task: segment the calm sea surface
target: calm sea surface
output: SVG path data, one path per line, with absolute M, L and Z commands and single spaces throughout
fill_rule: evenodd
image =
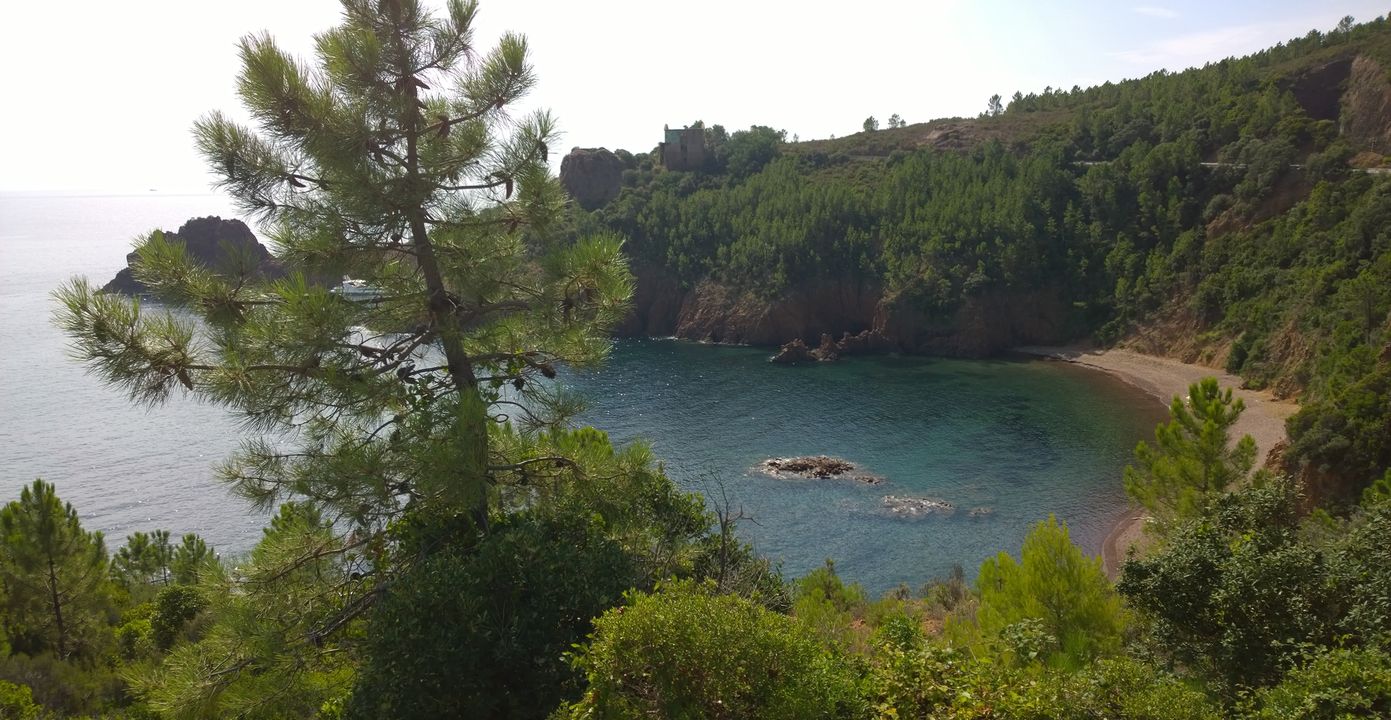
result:
M 843 575 L 879 592 L 904 582 L 915 586 L 962 563 L 969 573 L 985 558 L 1001 550 L 1016 551 L 1030 525 L 1052 513 L 1069 524 L 1075 540 L 1095 553 L 1124 504 L 1119 476 L 1136 441 L 1149 436 L 1162 408 L 1149 397 L 1104 376 L 1052 362 L 975 362 L 914 358 L 854 358 L 833 364 L 791 368 L 769 365 L 765 350 L 652 340 L 619 342 L 605 368 L 562 378 L 592 398 L 587 420 L 621 442 L 647 440 L 679 484 L 714 495 L 720 486 L 747 517 L 740 530 L 763 553 L 781 561 L 788 576 L 800 575 L 833 557 Z M 224 553 L 245 550 L 257 539 L 263 521 L 212 479 L 212 466 L 236 446 L 240 429 L 218 409 L 181 399 L 151 410 L 132 407 L 120 392 L 104 387 L 65 356 L 66 339 L 51 325 L 51 289 L 75 274 L 103 283 L 121 267 L 133 237 L 154 228 L 175 229 L 190 216 L 232 214 L 228 201 L 218 196 L 150 195 L 55 197 L 0 195 L 0 453 L 0 497 L 11 499 L 36 476 L 56 483 L 61 496 L 75 505 L 88 528 L 105 530 L 113 547 L 134 530 L 198 531 Z M 750 469 L 767 457 L 822 453 L 847 458 L 887 481 L 880 485 L 767 478 Z M 882 506 L 885 494 L 950 501 L 957 511 L 914 518 L 895 517 Z M 972 517 L 972 508 L 988 508 L 990 513 Z

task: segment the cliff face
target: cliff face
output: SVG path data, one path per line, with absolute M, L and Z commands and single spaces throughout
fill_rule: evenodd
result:
M 970 297 L 950 314 L 938 316 L 928 314 L 906 302 L 881 303 L 875 322 L 876 332 L 894 340 L 907 352 L 962 357 L 983 357 L 1020 345 L 1061 343 L 1070 339 L 1067 328 L 1068 306 L 1056 289 L 1043 289 L 1034 291 L 1001 290 L 989 291 Z
M 1342 97 L 1341 130 L 1352 142 L 1355 148 L 1371 150 L 1383 154 L 1391 154 L 1391 82 L 1386 69 L 1370 58 L 1359 56 L 1352 61 L 1345 93 Z
M 685 339 L 773 347 L 799 340 L 811 347 L 835 346 L 836 354 L 891 351 L 961 357 L 983 357 L 1017 345 L 1058 343 L 1066 339 L 1066 304 L 1053 292 L 995 292 L 972 297 L 952 312 L 939 315 L 927 313 L 907 301 L 886 296 L 881 287 L 872 282 L 838 278 L 804 285 L 773 301 L 708 280 L 683 290 L 674 277 L 659 269 L 638 266 L 633 312 L 618 334 L 626 336 L 673 336 Z
M 1340 113 L 1340 98 L 1353 64 L 1353 58 L 1341 58 L 1310 69 L 1283 83 L 1292 93 L 1310 118 L 1316 120 L 1338 120 Z
M 262 277 L 273 278 L 284 276 L 284 271 L 264 246 L 259 243 L 249 228 L 239 220 L 224 220 L 218 217 L 204 217 L 189 220 L 175 233 L 165 233 L 166 239 L 182 242 L 189 256 L 197 262 L 215 270 L 238 272 L 242 256 L 254 264 L 254 272 Z M 135 278 L 132 266 L 139 257 L 133 252 L 127 255 L 127 266 L 102 288 L 102 292 L 136 295 L 147 293 L 149 289 Z

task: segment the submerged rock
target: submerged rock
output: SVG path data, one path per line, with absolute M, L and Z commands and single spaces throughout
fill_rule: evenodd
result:
M 760 470 L 769 475 L 776 477 L 791 476 L 812 479 L 845 478 L 868 484 L 879 484 L 883 478 L 857 471 L 856 465 L 842 459 L 821 455 L 786 458 L 770 458 L 759 465 Z
M 920 517 L 932 514 L 945 514 L 954 512 L 955 506 L 946 501 L 931 498 L 888 495 L 882 499 L 882 505 L 890 514 L 906 517 Z
M 993 514 L 993 508 L 987 507 L 976 507 L 968 510 L 968 516 L 972 518 L 978 518 L 987 516 Z

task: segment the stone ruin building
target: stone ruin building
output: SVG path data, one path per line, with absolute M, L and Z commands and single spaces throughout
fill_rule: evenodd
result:
M 697 170 L 704 166 L 706 158 L 706 150 L 704 142 L 704 129 L 700 127 L 689 127 L 678 129 L 672 129 L 668 126 L 664 126 L 664 140 L 659 146 L 663 166 L 669 170 Z

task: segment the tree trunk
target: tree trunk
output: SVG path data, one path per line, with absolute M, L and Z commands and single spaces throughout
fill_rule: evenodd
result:
M 57 641 L 58 657 L 64 660 L 67 656 L 67 645 L 66 630 L 62 612 L 62 606 L 59 598 L 57 577 L 53 561 L 51 556 L 48 560 L 48 584 L 52 609 L 55 619 L 55 626 L 58 634 Z
M 425 221 L 423 203 L 416 202 L 409 210 L 412 246 L 426 283 L 429 315 L 439 337 L 446 359 L 448 372 L 459 400 L 457 421 L 465 458 L 457 474 L 470 516 L 480 532 L 488 528 L 487 465 L 487 408 L 478 392 L 473 366 L 464 350 L 455 306 L 445 286 Z M 407 82 L 406 89 L 410 109 L 405 128 L 408 181 L 414 197 L 423 199 L 431 190 L 422 187 L 419 172 L 418 139 L 421 123 L 416 85 Z

